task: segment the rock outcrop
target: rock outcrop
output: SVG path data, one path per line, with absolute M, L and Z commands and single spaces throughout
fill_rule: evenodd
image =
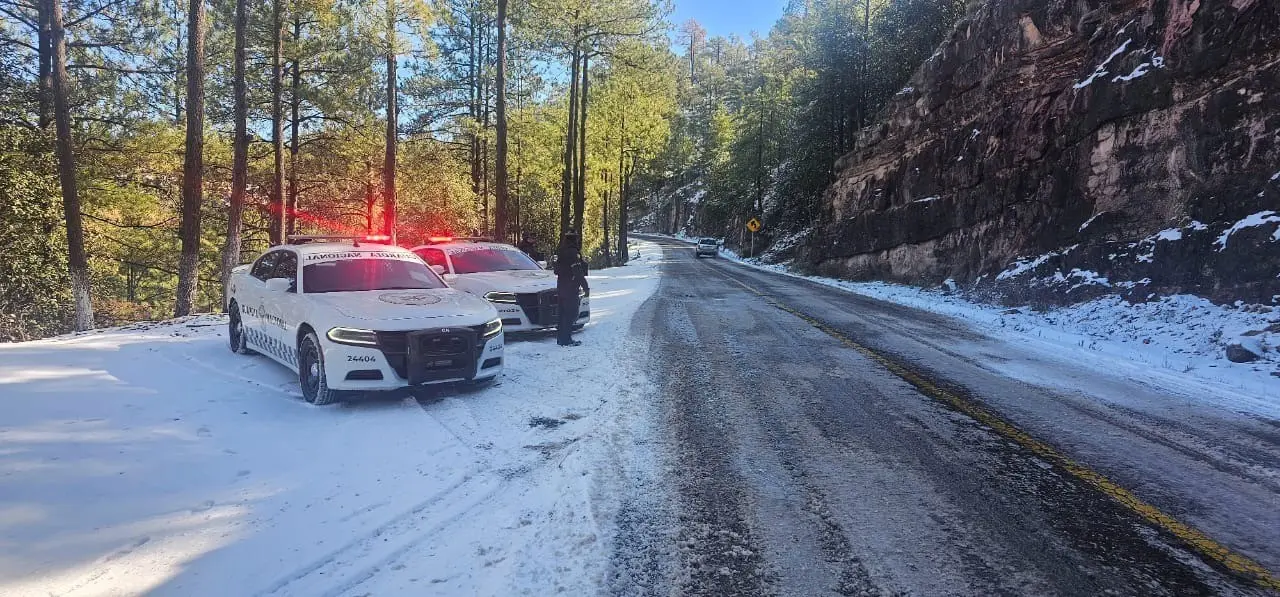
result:
M 838 161 L 838 179 L 827 192 L 824 224 L 812 232 L 798 264 L 826 275 L 932 284 L 951 279 L 1022 296 L 1016 300 L 1071 300 L 1119 290 L 1137 297 L 1189 291 L 1219 301 L 1280 302 L 1280 67 L 1280 0 L 989 0 L 966 17 L 890 105 L 881 123 L 863 132 L 855 150 Z

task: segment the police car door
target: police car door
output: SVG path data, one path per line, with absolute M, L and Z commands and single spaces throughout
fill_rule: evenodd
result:
M 302 304 L 298 282 L 298 256 L 293 250 L 281 249 L 275 263 L 271 278 L 286 279 L 291 282 L 289 289 L 283 292 L 264 291 L 263 311 L 261 315 L 264 329 L 270 338 L 270 344 L 264 348 L 279 360 L 292 367 L 297 368 L 297 330 L 305 315 L 301 312 Z
M 279 255 L 279 251 L 271 251 L 259 257 L 252 267 L 249 276 L 245 278 L 236 290 L 236 295 L 241 315 L 241 319 L 246 332 L 246 343 L 256 349 L 263 348 L 265 344 L 263 325 L 261 310 L 265 288 L 265 281 L 271 277 L 277 259 Z

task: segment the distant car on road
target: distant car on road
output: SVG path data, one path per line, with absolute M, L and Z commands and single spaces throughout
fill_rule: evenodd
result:
M 696 245 L 695 252 L 695 256 L 699 258 L 705 255 L 708 255 L 712 257 L 718 257 L 719 240 L 712 238 L 700 238 Z
M 477 239 L 438 237 L 430 239 L 428 243 L 411 249 L 443 277 L 450 286 L 487 299 L 501 315 L 503 328 L 511 333 L 554 329 L 558 326 L 558 299 L 555 276 L 514 246 Z M 580 306 L 574 328 L 579 329 L 590 321 L 590 298 L 580 291 Z
M 228 288 L 229 339 L 231 350 L 242 354 L 263 353 L 296 372 L 305 400 L 320 405 L 342 399 L 352 392 L 391 390 L 415 385 L 459 381 L 492 381 L 503 369 L 504 336 L 500 318 L 491 303 L 450 287 L 413 252 L 399 247 L 366 242 L 350 237 L 290 237 L 290 244 L 273 247 L 253 262 L 233 269 Z

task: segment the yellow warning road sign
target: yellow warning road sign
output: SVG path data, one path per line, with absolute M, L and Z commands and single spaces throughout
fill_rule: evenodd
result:
M 754 233 L 759 231 L 762 227 L 761 222 L 757 218 L 753 217 L 746 224 L 746 228 L 750 231 Z

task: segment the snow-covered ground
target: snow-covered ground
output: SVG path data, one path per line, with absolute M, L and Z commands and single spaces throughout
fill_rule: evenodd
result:
M 506 372 L 498 385 L 475 391 L 445 390 L 432 400 L 379 400 L 317 408 L 303 402 L 292 374 L 265 358 L 234 355 L 226 347 L 224 318 L 209 315 L 0 347 L 0 595 L 300 595 L 500 595 L 596 592 L 605 580 L 619 490 L 636 469 L 653 466 L 635 444 L 644 442 L 647 386 L 640 346 L 626 333 L 634 312 L 656 287 L 659 248 L 641 242 L 639 261 L 591 275 L 593 322 L 581 335 L 583 347 L 559 348 L 551 336 L 508 340 Z
M 1064 369 L 1090 369 L 1128 377 L 1188 398 L 1241 412 L 1280 419 L 1280 359 L 1280 332 L 1261 330 L 1280 330 L 1280 311 L 1256 306 L 1220 306 L 1198 297 L 1180 294 L 1145 303 L 1131 304 L 1114 295 L 1066 307 L 1037 311 L 1026 307 L 1014 309 L 971 301 L 956 293 L 881 282 L 858 282 L 815 276 L 799 276 L 780 264 L 766 264 L 754 259 L 744 259 L 722 246 L 722 256 L 756 268 L 805 279 L 866 296 L 948 316 L 966 322 L 974 329 L 1035 354 L 1044 361 L 1060 363 Z M 989 363 L 992 368 L 1031 383 L 1052 383 L 1050 371 L 1024 369 L 1000 363 Z M 1262 354 L 1262 359 L 1253 363 L 1233 363 L 1224 357 L 1226 344 L 1240 343 Z

